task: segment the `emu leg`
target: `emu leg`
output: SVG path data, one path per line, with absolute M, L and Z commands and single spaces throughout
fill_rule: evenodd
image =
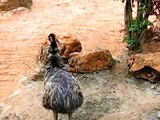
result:
M 69 115 L 68 116 L 69 120 L 72 120 L 72 112 L 67 114 Z
M 54 112 L 53 111 L 53 116 L 54 120 L 58 120 L 58 113 Z

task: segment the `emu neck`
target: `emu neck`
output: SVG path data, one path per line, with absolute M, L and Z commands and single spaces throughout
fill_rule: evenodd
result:
M 48 63 L 45 68 L 45 72 L 48 73 L 50 71 L 54 72 L 55 71 L 59 70 L 60 69 L 66 70 L 66 68 L 65 64 L 61 61 L 55 61 L 57 62 L 53 61 L 49 63 Z

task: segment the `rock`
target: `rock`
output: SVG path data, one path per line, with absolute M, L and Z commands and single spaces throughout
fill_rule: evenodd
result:
M 133 55 L 129 57 L 128 62 L 129 71 L 133 73 L 134 73 L 134 75 L 138 78 L 140 78 L 148 80 L 151 82 L 158 82 L 160 79 L 160 52 L 155 52 L 157 53 L 140 54 Z
M 155 86 L 153 85 L 149 88 L 151 89 L 155 89 Z
M 127 81 L 129 84 L 136 84 L 135 80 L 131 78 L 128 78 Z
M 64 37 L 57 37 L 58 41 L 57 44 L 58 42 L 58 47 L 60 51 L 60 53 L 63 59 L 69 59 L 70 58 L 70 54 L 74 53 L 75 52 L 81 52 L 82 48 L 82 46 L 80 42 L 77 38 L 70 34 L 66 35 L 62 36 Z
M 98 50 L 87 53 L 78 53 L 72 54 L 71 58 L 68 61 L 68 71 L 75 72 L 82 72 L 80 73 L 93 72 L 98 70 L 109 69 L 113 64 L 113 59 L 111 54 L 110 51 L 105 49 L 106 50 Z
M 0 11 L 9 11 L 19 7 L 23 7 L 30 8 L 30 7 L 32 4 L 32 0 L 4 0 L 0 2 Z
M 94 51 L 87 53 L 80 53 L 82 49 L 82 46 L 80 42 L 77 38 L 72 36 L 73 35 L 66 35 L 62 37 L 56 36 L 58 47 L 58 48 L 63 59 L 68 59 L 68 70 L 72 72 L 91 72 L 99 70 L 108 69 L 113 65 L 113 59 L 111 54 L 109 50 L 104 50 L 106 49 L 100 50 L 102 49 Z M 48 48 L 49 44 L 47 40 L 41 46 L 39 53 L 37 57 L 37 62 L 41 69 L 42 67 L 42 70 L 45 64 L 46 64 L 48 60 L 47 58 L 48 52 Z

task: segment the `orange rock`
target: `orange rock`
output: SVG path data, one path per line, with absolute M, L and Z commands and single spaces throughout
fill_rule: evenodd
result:
M 133 63 L 133 64 L 130 69 L 130 70 L 134 72 L 135 71 L 139 70 L 145 66 L 149 66 L 153 68 L 158 71 L 160 71 L 160 52 L 156 52 L 156 53 L 140 54 L 137 54 L 130 57 L 129 60 L 129 62 L 131 58 Z
M 32 0 L 2 0 L 4 1 L 0 1 L 1 5 L 0 3 L 0 11 L 9 11 L 15 9 L 19 7 L 23 7 L 30 8 L 30 7 L 32 4 Z
M 129 59 L 128 61 L 129 65 L 129 71 L 134 73 L 137 78 L 141 78 L 149 80 L 151 82 L 156 82 L 160 80 L 160 52 L 155 52 L 157 53 L 140 54 L 132 55 Z
M 58 46 L 58 48 L 63 59 L 68 59 L 68 71 L 75 72 L 91 72 L 99 70 L 108 69 L 113 65 L 113 59 L 111 54 L 109 50 L 104 49 L 102 50 L 98 50 L 87 53 L 80 53 L 81 49 L 82 51 L 82 46 L 79 40 L 78 40 L 74 37 L 71 35 L 66 35 L 61 38 L 60 37 L 56 37 L 57 42 Z M 47 51 L 48 53 L 47 49 L 49 45 L 48 41 L 47 41 L 43 43 L 40 49 L 39 54 L 37 58 L 37 60 L 39 64 L 39 66 L 44 66 L 47 60 Z
M 70 54 L 76 52 L 81 52 L 82 48 L 82 46 L 79 40 L 75 37 L 70 34 L 68 35 L 66 35 L 61 38 L 57 38 L 58 40 L 58 44 L 59 42 L 58 47 L 60 51 L 60 53 L 63 59 L 67 59 L 70 58 Z
M 89 72 L 93 72 L 98 70 L 109 69 L 113 64 L 113 59 L 109 50 L 97 50 L 99 51 L 94 51 L 87 53 L 78 53 L 72 54 L 72 55 L 68 62 L 68 71 L 75 72 L 83 72 L 81 73 Z

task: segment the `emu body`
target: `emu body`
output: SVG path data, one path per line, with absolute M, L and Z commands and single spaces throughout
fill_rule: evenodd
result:
M 49 68 L 51 69 L 47 70 L 45 77 L 44 91 L 43 98 L 43 106 L 48 109 L 52 109 L 53 111 L 54 112 L 61 113 L 65 114 L 74 112 L 77 108 L 81 106 L 83 101 L 83 96 L 77 81 L 71 74 L 62 69 L 56 68 Z
M 51 45 L 50 47 L 48 63 L 45 69 L 45 81 L 44 85 L 43 102 L 42 102 L 44 107 L 53 111 L 54 119 L 54 120 L 58 120 L 58 113 L 67 114 L 68 114 L 69 120 L 71 120 L 72 114 L 75 110 L 76 110 L 82 105 L 83 101 L 83 95 L 81 91 L 80 87 L 77 80 L 76 79 L 73 75 L 65 70 L 63 64 L 59 55 L 56 43 L 54 40 L 55 37 L 49 36 L 49 41 L 51 38 Z M 54 43 L 54 44 L 52 43 L 53 41 Z

